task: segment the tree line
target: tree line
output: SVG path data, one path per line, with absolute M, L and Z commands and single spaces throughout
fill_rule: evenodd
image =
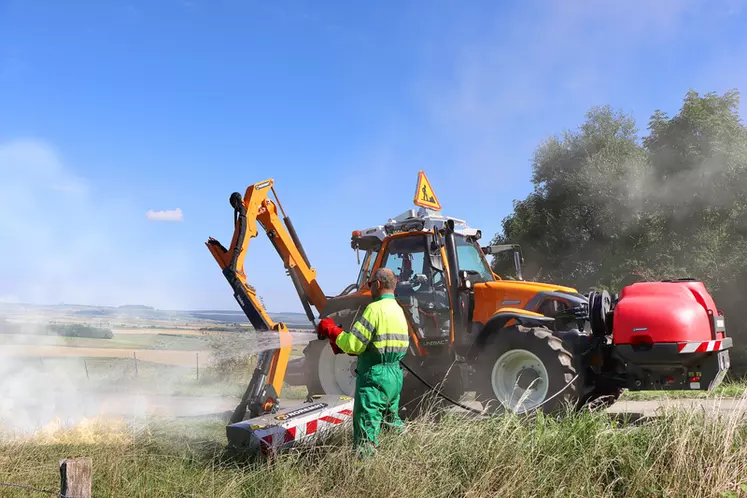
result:
M 513 212 L 504 219 L 492 243 L 520 243 L 525 257 L 525 278 L 571 285 L 582 291 L 595 287 L 618 292 L 624 286 L 637 281 L 690 277 L 703 281 L 726 316 L 727 332 L 734 337 L 733 372 L 741 376 L 747 369 L 747 327 L 741 321 L 740 309 L 747 303 L 747 131 L 739 115 L 739 91 L 702 94 L 692 90 L 686 94 L 678 113 L 672 117 L 657 109 L 651 116 L 643 137 L 633 117 L 608 106 L 591 108 L 578 128 L 549 138 L 538 146 L 532 160 L 532 191 L 525 199 L 514 201 Z M 492 264 L 499 275 L 508 274 L 514 263 L 507 257 L 496 257 Z

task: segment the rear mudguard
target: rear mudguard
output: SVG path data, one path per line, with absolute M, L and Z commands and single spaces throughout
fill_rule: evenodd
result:
M 489 336 L 499 332 L 506 327 L 517 324 L 527 326 L 543 326 L 548 324 L 554 322 L 554 318 L 546 316 L 540 313 L 533 312 L 525 309 L 505 307 L 497 310 L 489 320 L 482 326 L 476 322 L 474 325 L 480 328 L 473 346 L 470 350 L 469 356 L 473 358 L 483 349 Z

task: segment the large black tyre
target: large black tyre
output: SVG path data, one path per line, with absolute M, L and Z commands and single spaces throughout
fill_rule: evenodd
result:
M 475 382 L 478 401 L 488 408 L 488 414 L 508 410 L 519 413 L 526 413 L 538 409 L 548 414 L 577 406 L 580 395 L 580 385 L 571 353 L 564 348 L 562 341 L 547 328 L 538 327 L 514 326 L 495 331 L 488 337 L 476 363 Z M 529 395 L 522 400 L 526 388 L 530 388 Z

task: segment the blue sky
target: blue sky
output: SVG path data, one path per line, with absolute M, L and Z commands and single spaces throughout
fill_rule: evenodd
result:
M 634 114 L 643 133 L 654 109 L 676 112 L 687 89 L 721 92 L 747 85 L 747 11 L 743 2 L 656 1 L 597 2 L 565 1 L 500 3 L 488 1 L 347 2 L 203 0 L 102 1 L 44 1 L 0 0 L 0 271 L 0 300 L 44 303 L 147 304 L 162 308 L 237 308 L 229 288 L 203 243 L 212 235 L 228 245 L 232 234 L 232 213 L 227 197 L 255 182 L 272 177 L 285 208 L 293 220 L 327 294 L 337 293 L 355 278 L 357 263 L 349 244 L 351 230 L 375 225 L 411 207 L 418 170 L 425 170 L 447 214 L 466 219 L 491 237 L 516 200 L 531 191 L 531 153 L 545 137 L 579 125 L 590 106 L 607 104 Z M 245 270 L 272 312 L 301 310 L 279 260 L 262 234 L 252 242 Z M 176 221 L 150 220 L 146 212 L 180 211 Z

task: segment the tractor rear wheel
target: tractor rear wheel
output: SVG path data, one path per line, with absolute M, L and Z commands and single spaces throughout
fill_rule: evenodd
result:
M 335 355 L 328 340 L 314 340 L 309 342 L 304 351 L 305 381 L 309 395 L 318 394 L 339 394 L 353 397 L 355 390 L 357 358 L 353 356 L 342 354 Z
M 511 326 L 493 333 L 488 339 L 484 348 L 477 359 L 476 371 L 477 379 L 477 400 L 488 407 L 488 413 L 506 410 L 518 413 L 526 413 L 537 409 L 550 413 L 562 409 L 565 405 L 575 406 L 579 400 L 578 381 L 572 355 L 564 347 L 562 341 L 547 328 L 539 327 Z

